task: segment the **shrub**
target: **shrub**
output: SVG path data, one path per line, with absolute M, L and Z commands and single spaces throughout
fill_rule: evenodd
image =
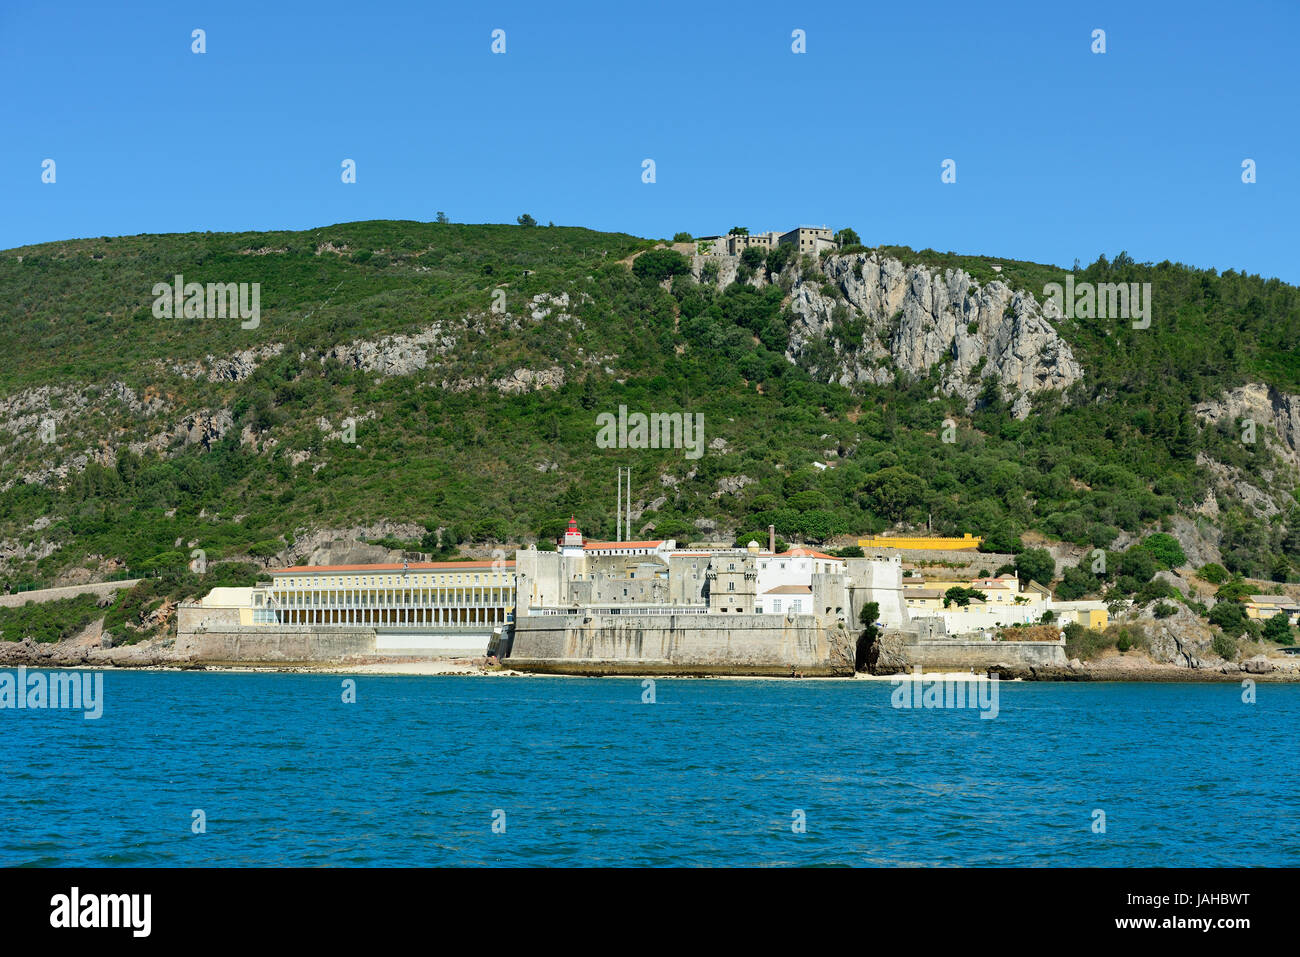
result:
M 1158 569 L 1154 555 L 1143 546 L 1132 546 L 1118 556 L 1115 569 L 1116 575 L 1122 578 L 1132 579 L 1139 586 L 1151 580 Z M 1136 587 L 1132 587 L 1125 590 L 1136 591 Z
M 638 277 L 659 282 L 676 275 L 686 274 L 690 272 L 690 264 L 683 255 L 671 249 L 649 250 L 638 256 L 633 264 L 632 271 Z
M 1015 560 L 1016 572 L 1022 583 L 1026 583 L 1032 580 L 1044 585 L 1050 585 L 1055 573 L 1055 562 L 1051 555 L 1046 549 L 1038 548 L 1029 548 L 1017 555 Z
M 72 638 L 102 614 L 97 605 L 95 595 L 85 594 L 70 598 L 41 603 L 30 602 L 14 608 L 0 608 L 0 636 L 6 641 L 18 641 L 30 636 L 36 643 L 50 643 Z
M 1246 630 L 1247 616 L 1243 605 L 1238 602 L 1229 600 L 1221 600 L 1210 610 L 1209 617 L 1210 623 L 1218 626 L 1226 636 L 1235 638 Z
M 1089 572 L 1079 567 L 1065 569 L 1061 583 L 1056 587 L 1056 596 L 1062 600 L 1071 601 L 1080 599 L 1087 595 L 1098 592 L 1101 587 L 1101 582 Z
M 1083 626 L 1076 622 L 1071 622 L 1063 629 L 1066 636 L 1066 653 L 1068 658 L 1078 658 L 1082 660 L 1089 660 L 1103 650 L 1111 646 L 1111 642 L 1103 633 Z
M 1282 645 L 1290 645 L 1294 644 L 1293 630 L 1285 613 L 1276 613 L 1265 621 L 1262 631 L 1262 637 Z
M 1173 616 L 1177 610 L 1176 606 L 1162 601 L 1153 608 L 1153 616 L 1157 619 L 1164 619 Z
M 1238 652 L 1238 647 L 1236 639 L 1225 634 L 1220 633 L 1215 635 L 1212 640 L 1212 648 L 1215 653 L 1226 660 L 1230 661 L 1235 660 Z
M 1202 579 L 1212 584 L 1222 584 L 1228 580 L 1229 574 L 1223 566 L 1217 563 L 1209 563 L 1201 567 L 1198 573 Z
M 1136 590 L 1135 599 L 1136 604 L 1145 604 L 1154 600 L 1174 597 L 1174 591 L 1168 583 L 1154 578 L 1141 586 Z
M 1186 563 L 1186 557 L 1178 541 L 1171 535 L 1164 533 L 1156 533 L 1149 536 L 1143 541 L 1142 546 L 1149 551 L 1162 568 L 1170 569 L 1179 567 Z

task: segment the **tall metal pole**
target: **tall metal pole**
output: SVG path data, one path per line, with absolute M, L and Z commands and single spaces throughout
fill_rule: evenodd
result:
M 627 517 L 625 529 L 627 540 L 631 540 L 631 528 L 632 524 L 631 507 L 631 467 L 627 468 L 627 492 L 626 499 Z
M 616 524 L 617 528 L 616 535 L 616 541 L 621 540 L 622 532 L 622 468 L 618 468 L 618 476 L 616 481 L 617 491 L 616 518 Z

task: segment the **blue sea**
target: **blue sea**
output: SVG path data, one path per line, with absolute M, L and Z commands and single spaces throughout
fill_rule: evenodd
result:
M 1240 684 L 1000 684 L 998 717 L 984 720 L 977 709 L 895 709 L 889 682 L 657 680 L 651 704 L 639 679 L 356 676 L 356 703 L 343 702 L 345 675 L 107 672 L 103 718 L 88 721 L 75 711 L 0 710 L 0 865 L 103 866 L 467 865 L 472 866 L 1007 866 L 1300 865 L 1299 773 L 1300 686 L 1260 684 L 1255 704 L 1243 703 Z

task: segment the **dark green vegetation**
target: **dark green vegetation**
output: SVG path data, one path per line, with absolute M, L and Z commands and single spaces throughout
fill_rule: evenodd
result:
M 98 600 L 94 595 L 84 594 L 71 598 L 38 604 L 30 603 L 14 608 L 0 607 L 0 637 L 7 641 L 19 641 L 29 637 L 37 643 L 57 642 L 74 637 L 92 622 L 103 616 L 104 612 L 97 605 Z
M 987 599 L 987 593 L 977 589 L 960 586 L 954 586 L 946 590 L 943 597 L 943 604 L 946 609 L 954 604 L 960 607 L 968 606 L 972 600 L 982 602 Z
M 215 564 L 204 575 L 197 575 L 187 569 L 167 571 L 116 593 L 100 607 L 101 598 L 88 594 L 41 603 L 29 603 L 13 608 L 0 607 L 0 638 L 16 642 L 28 637 L 41 643 L 61 641 L 74 637 L 93 621 L 103 617 L 103 632 L 111 635 L 117 645 L 132 644 L 143 639 L 168 634 L 173 622 L 165 607 L 186 597 L 203 594 L 215 587 L 252 585 L 257 577 L 257 566 L 232 562 Z
M 447 555 L 460 545 L 551 539 L 573 512 L 590 537 L 613 537 L 614 468 L 631 464 L 637 501 L 665 500 L 643 517 L 660 537 L 701 538 L 697 518 L 763 541 L 770 523 L 784 539 L 813 541 L 930 522 L 935 534 L 980 533 L 988 550 L 1019 552 L 1026 530 L 1104 550 L 1122 529 L 1140 538 L 1205 498 L 1209 479 L 1195 461 L 1199 451 L 1255 474 L 1265 463 L 1265 444 L 1243 445 L 1231 430 L 1201 430 L 1192 406 L 1251 379 L 1300 390 L 1300 290 L 1259 277 L 1104 259 L 1077 273 L 1078 280 L 1153 282 L 1155 322 L 1145 331 L 1107 320 L 1067 320 L 1060 327 L 1088 376 L 1067 395 L 1044 395 L 1024 422 L 1009 417 L 1005 398 L 988 389 L 971 415 L 960 401 L 934 396 L 937 374 L 851 389 L 816 381 L 784 358 L 791 326 L 783 303 L 793 258 L 787 246 L 741 265 L 777 281 L 764 289 L 736 284 L 721 292 L 693 283 L 675 252 L 631 256 L 654 246 L 649 240 L 572 228 L 366 221 L 301 232 L 143 236 L 59 242 L 0 254 L 0 400 L 43 385 L 68 390 L 50 403 L 118 381 L 168 406 L 152 418 L 109 402 L 104 413 L 70 418 L 66 433 L 50 447 L 29 431 L 0 434 L 0 541 L 54 544 L 48 558 L 11 562 L 0 586 L 44 585 L 67 567 L 116 559 L 136 573 L 170 573 L 181 592 L 191 547 L 202 547 L 211 563 L 274 555 L 305 530 L 390 520 L 422 527 L 406 544 Z M 703 413 L 706 443 L 721 438 L 727 446 L 690 461 L 678 450 L 597 449 L 595 417 L 621 405 L 632 411 Z M 1229 572 L 1295 578 L 1300 557 L 1300 522 L 1294 513 L 1269 525 L 1224 502 L 1225 560 Z M 231 319 L 155 319 L 152 287 L 178 273 L 188 281 L 261 283 L 261 325 L 250 331 Z M 321 354 L 335 346 L 423 329 L 441 321 L 456 343 L 424 370 L 382 378 Z M 123 449 L 199 410 L 229 408 L 235 423 L 223 439 L 137 455 Z M 172 365 L 276 343 L 286 347 L 241 382 L 181 378 Z M 555 368 L 565 373 L 562 387 L 506 396 L 489 384 L 515 370 Z M 1140 588 L 1152 581 L 1143 558 L 1116 555 L 1116 570 L 1072 586 Z M 965 268 L 987 283 L 995 260 L 889 247 L 902 260 Z M 76 468 L 45 486 L 21 478 L 106 445 L 119 450 L 112 464 Z M 1003 280 L 1039 295 L 1060 269 L 1001 260 Z M 572 320 L 531 319 L 531 296 L 568 292 Z M 356 444 L 326 438 L 316 421 L 358 418 Z M 1164 539 L 1143 551 L 1156 569 L 1173 554 Z M 489 312 L 496 289 L 505 289 L 510 319 Z M 741 490 L 715 497 L 721 478 L 750 478 Z M 960 424 L 955 445 L 938 440 L 946 416 Z M 862 337 L 847 312 L 837 319 L 840 338 Z

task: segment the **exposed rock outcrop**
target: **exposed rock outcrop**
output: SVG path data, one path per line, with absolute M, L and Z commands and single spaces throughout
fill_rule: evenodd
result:
M 533 370 L 523 368 L 517 369 L 507 376 L 498 379 L 493 382 L 493 387 L 503 394 L 517 394 L 536 391 L 540 389 L 559 389 L 565 384 L 565 373 L 559 366 L 547 369 Z
M 999 280 L 980 286 L 966 272 L 913 265 L 876 253 L 826 257 L 811 277 L 797 273 L 791 291 L 792 328 L 788 358 L 807 363 L 808 344 L 824 336 L 834 342 L 834 365 L 809 371 L 842 384 L 890 381 L 898 371 L 920 376 L 939 365 L 943 393 L 962 397 L 972 406 L 988 378 L 996 381 L 1019 419 L 1028 415 L 1031 395 L 1044 390 L 1066 388 L 1083 378 L 1083 370 L 1066 342 L 1048 320 L 1032 295 L 1014 291 Z M 842 341 L 843 318 L 865 319 L 865 329 L 859 341 Z
M 1228 429 L 1237 439 L 1245 443 L 1261 443 L 1274 456 L 1270 466 L 1250 471 L 1212 459 L 1203 452 L 1198 454 L 1197 463 L 1209 471 L 1218 490 L 1230 499 L 1240 501 L 1261 517 L 1272 518 L 1293 504 L 1287 490 L 1295 486 L 1300 475 L 1300 397 L 1259 383 L 1251 383 L 1224 393 L 1219 399 L 1202 403 L 1195 408 L 1196 415 L 1206 424 Z M 1217 518 L 1219 504 L 1208 498 L 1197 510 L 1211 518 Z
M 378 375 L 387 376 L 407 375 L 426 368 L 429 364 L 430 353 L 444 356 L 455 346 L 457 339 L 440 321 L 412 335 L 392 335 L 375 341 L 359 340 L 327 350 L 321 357 L 321 362 L 332 357 L 347 366 Z
M 826 382 L 886 384 L 899 374 L 924 375 L 938 365 L 944 394 L 960 396 L 972 408 L 987 379 L 996 381 L 1018 419 L 1028 415 L 1035 392 L 1064 389 L 1083 378 L 1084 370 L 1032 294 L 1015 291 L 997 279 L 983 286 L 962 270 L 912 265 L 876 252 L 828 256 L 809 268 L 807 256 L 789 265 L 777 280 L 789 290 L 790 336 L 786 357 Z M 692 276 L 723 289 L 738 280 L 739 258 L 725 255 L 693 256 Z M 760 287 L 770 280 L 760 268 L 747 281 Z

